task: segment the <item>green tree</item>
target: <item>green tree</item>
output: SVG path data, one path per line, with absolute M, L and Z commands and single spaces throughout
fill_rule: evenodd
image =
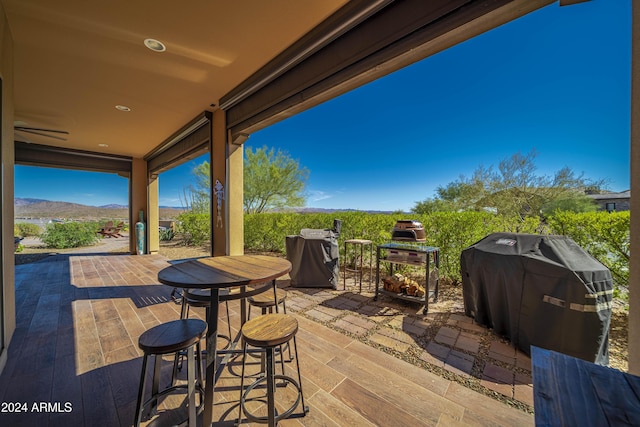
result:
M 253 151 L 251 147 L 246 147 L 244 162 L 244 210 L 248 213 L 259 213 L 269 209 L 277 208 L 305 206 L 306 201 L 304 190 L 309 173 L 306 168 L 300 167 L 298 161 L 291 158 L 286 152 L 279 150 L 275 151 L 264 146 Z M 210 169 L 208 160 L 195 167 L 192 172 L 196 179 L 195 184 L 184 189 L 184 203 L 190 212 L 199 214 L 209 213 L 210 199 Z
M 578 212 L 587 212 L 595 209 L 595 203 L 585 195 L 587 191 L 592 192 L 604 187 L 604 181 L 591 181 L 582 174 L 576 175 L 568 166 L 558 170 L 553 176 L 537 174 L 535 162 L 536 152 L 533 150 L 524 156 L 519 152 L 500 162 L 497 169 L 478 167 L 470 178 L 462 176 L 456 181 L 437 188 L 435 197 L 416 203 L 413 209 L 415 213 L 428 213 L 436 211 L 470 211 L 493 210 L 500 214 L 508 216 L 516 216 L 523 220 L 528 217 L 552 213 L 555 209 L 563 209 Z
M 475 210 L 477 206 L 486 194 L 483 183 L 485 179 L 486 169 L 480 168 L 475 171 L 473 176 L 469 180 L 462 176 L 459 179 L 444 186 L 438 186 L 436 189 L 436 196 L 416 203 L 412 211 L 419 214 L 427 214 L 437 212 L 453 212 Z
M 190 212 L 200 214 L 206 214 L 210 212 L 210 167 L 209 162 L 205 160 L 204 162 L 194 167 L 192 172 L 196 179 L 196 183 L 185 188 L 183 195 L 185 208 L 189 210 Z
M 309 172 L 306 168 L 300 166 L 297 160 L 292 159 L 285 151 L 270 149 L 264 146 L 253 151 L 249 146 L 245 149 L 244 168 L 244 210 L 248 213 L 260 213 L 272 208 L 297 207 L 305 206 L 306 201 L 304 191 Z

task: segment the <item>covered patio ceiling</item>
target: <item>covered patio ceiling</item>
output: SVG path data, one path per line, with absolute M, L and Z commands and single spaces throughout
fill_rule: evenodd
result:
M 16 133 L 16 141 L 137 158 L 144 157 L 203 112 L 221 108 L 227 110 L 227 125 L 233 138 L 250 133 L 494 27 L 552 2 L 548 0 L 447 0 L 421 1 L 365 0 L 276 0 L 200 1 L 185 3 L 164 0 L 151 2 L 118 0 L 109 2 L 27 0 L 2 0 L 14 40 L 15 76 L 15 125 L 46 130 Z M 165 52 L 150 51 L 143 42 L 150 37 L 166 45 Z M 47 132 L 52 129 L 69 133 Z
M 312 0 L 303 2 L 284 0 L 256 1 L 201 1 L 185 3 L 172 1 L 135 1 L 89 2 L 78 0 L 55 2 L 44 0 L 2 0 L 15 42 L 15 119 L 19 125 L 66 131 L 69 135 L 53 134 L 67 141 L 20 131 L 16 135 L 17 140 L 62 147 L 141 157 L 198 114 L 218 104 L 219 99 L 344 4 L 347 0 Z M 145 47 L 144 39 L 157 39 L 166 45 L 166 52 L 155 52 Z M 128 106 L 132 111 L 124 112 L 116 109 L 117 105 Z

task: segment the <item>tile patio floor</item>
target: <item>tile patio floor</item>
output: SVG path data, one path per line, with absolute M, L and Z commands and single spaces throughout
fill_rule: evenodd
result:
M 372 425 L 435 425 L 446 426 L 533 425 L 530 359 L 463 315 L 461 307 L 441 309 L 439 304 L 431 305 L 428 316 L 420 316 L 420 308 L 381 296 L 375 303 L 369 290 L 358 293 L 351 281 L 343 292 L 341 276 L 339 290 L 289 288 L 286 278 L 277 284 L 290 290 L 286 308 L 297 316 L 300 326 L 298 341 L 306 400 L 311 410 L 307 416 L 283 421 L 280 425 L 339 426 Z M 171 288 L 157 283 L 157 272 L 168 265 L 167 260 L 157 255 L 144 256 L 78 254 L 53 256 L 45 261 L 16 267 L 17 326 L 9 351 L 9 359 L 0 379 L 0 402 L 27 402 L 28 413 L 0 413 L 0 426 L 95 426 L 132 425 L 142 354 L 137 347 L 137 338 L 144 330 L 160 323 L 178 318 L 180 307 L 169 299 Z M 232 361 L 219 378 L 214 411 L 218 425 L 232 425 L 236 417 L 239 388 L 237 359 Z M 70 402 L 72 411 L 40 412 L 31 410 L 34 402 Z M 238 307 L 231 304 L 231 326 L 239 324 Z M 175 421 L 166 415 L 148 425 L 161 425 Z M 167 406 L 180 405 L 172 400 L 168 399 Z

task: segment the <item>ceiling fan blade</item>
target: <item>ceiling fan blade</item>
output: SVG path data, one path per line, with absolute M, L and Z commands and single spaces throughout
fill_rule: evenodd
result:
M 51 135 L 41 132 L 29 129 L 23 129 L 17 128 L 14 130 L 29 133 L 37 135 L 55 139 L 63 141 L 67 141 L 67 139 L 59 136 Z
M 34 142 L 23 135 L 20 135 L 14 134 L 14 142 L 20 142 L 28 144 L 34 144 Z
M 65 131 L 50 129 L 40 128 L 21 126 L 14 126 L 14 128 L 18 130 L 29 131 L 33 131 L 48 132 L 52 133 L 69 134 L 69 132 Z

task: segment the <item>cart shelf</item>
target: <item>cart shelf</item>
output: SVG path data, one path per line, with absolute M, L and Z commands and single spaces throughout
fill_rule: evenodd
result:
M 377 246 L 375 294 L 374 300 L 377 300 L 379 294 L 407 301 L 424 304 L 423 314 L 428 313 L 428 301 L 431 297 L 434 303 L 437 301 L 438 295 L 439 279 L 438 275 L 439 263 L 439 248 L 424 245 L 409 243 L 399 243 L 393 242 Z M 424 268 L 425 272 L 425 296 L 419 297 L 397 292 L 392 292 L 384 289 L 380 282 L 380 262 L 387 263 L 390 265 L 391 275 L 395 264 Z M 430 276 L 434 271 L 435 277 Z

